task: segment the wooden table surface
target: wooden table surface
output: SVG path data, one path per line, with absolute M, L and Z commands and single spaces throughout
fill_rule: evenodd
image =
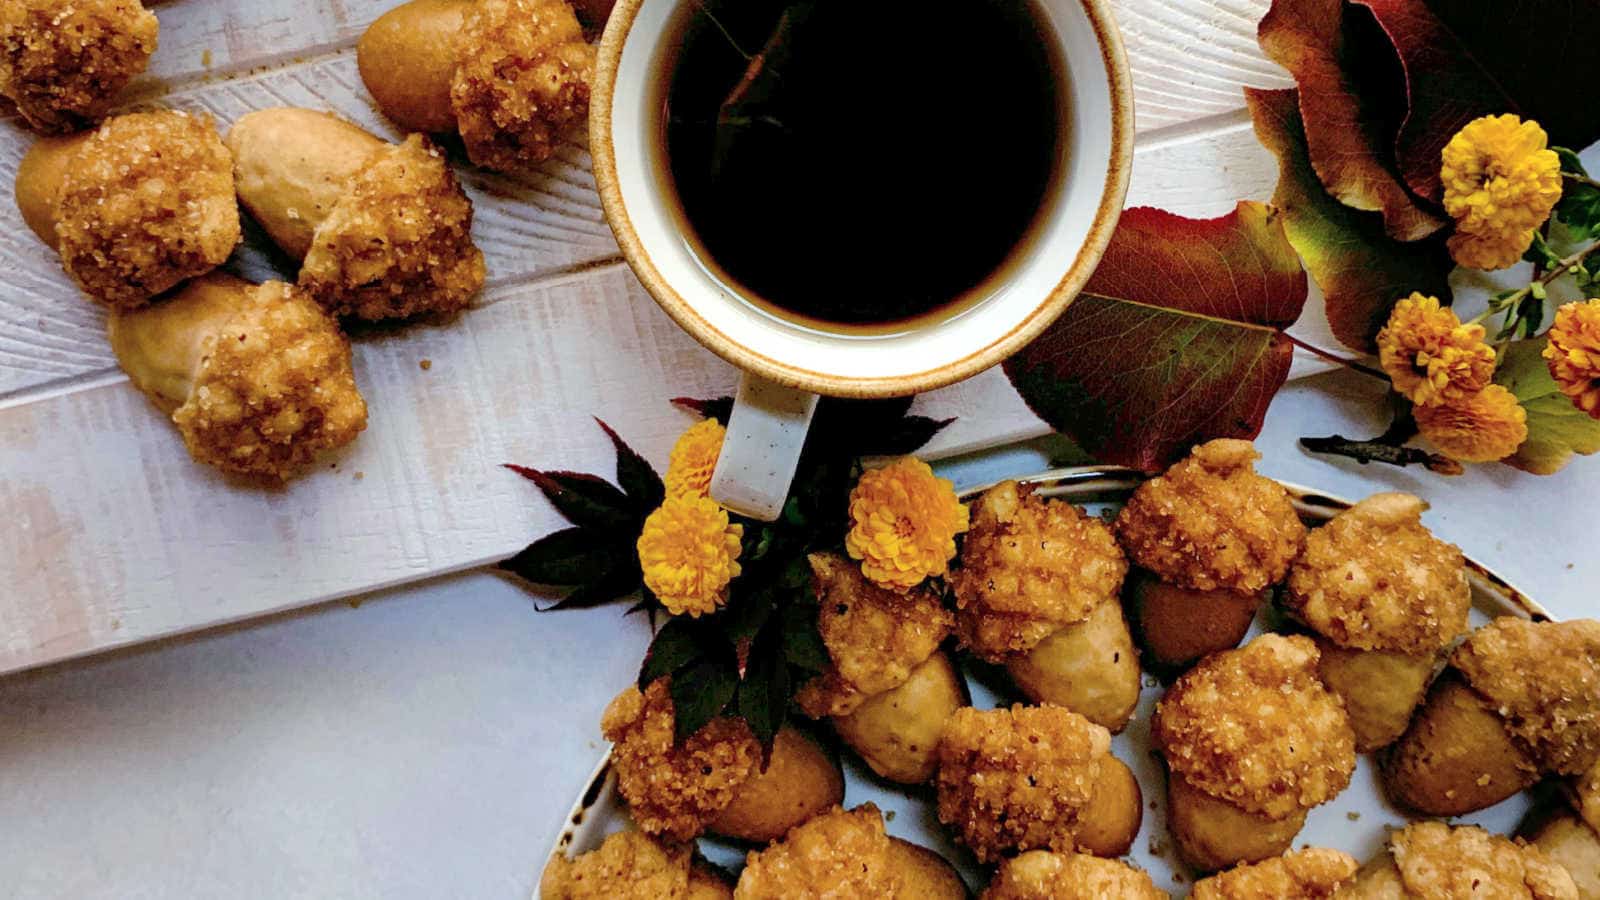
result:
M 125 381 L 109 352 L 100 310 L 77 295 L 51 253 L 28 233 L 10 202 L 0 207 L 0 515 L 7 521 L 0 559 L 0 673 L 478 566 L 501 558 L 560 523 L 552 510 L 498 465 L 508 461 L 590 470 L 609 466 L 609 447 L 589 416 L 603 416 L 649 457 L 659 461 L 688 420 L 666 402 L 673 395 L 719 395 L 732 389 L 736 373 L 670 324 L 623 265 L 599 208 L 585 150 L 574 144 L 533 178 L 515 181 L 464 169 L 462 177 L 477 206 L 476 238 L 487 254 L 491 282 L 474 309 L 449 326 L 411 328 L 357 340 L 356 373 L 372 409 L 372 427 L 346 454 L 278 491 L 242 486 L 190 461 L 172 427 Z M 1135 78 L 1139 140 L 1130 202 L 1197 216 L 1221 215 L 1238 199 L 1270 196 L 1276 167 L 1254 138 L 1239 89 L 1291 84 L 1257 49 L 1253 31 L 1267 0 L 1114 0 Z M 388 137 L 399 136 L 369 105 L 350 49 L 366 25 L 396 0 L 178 0 L 160 5 L 161 49 L 128 100 L 210 112 L 223 125 L 252 110 L 285 104 L 330 109 Z M 931 415 L 960 417 L 929 451 L 935 457 L 1001 444 L 1045 431 L 996 371 L 918 401 Z M 0 180 L 9 183 L 31 137 L 13 121 L 0 126 Z M 286 277 L 255 240 L 229 266 L 253 278 Z M 1314 304 L 1300 331 L 1324 340 L 1325 326 Z

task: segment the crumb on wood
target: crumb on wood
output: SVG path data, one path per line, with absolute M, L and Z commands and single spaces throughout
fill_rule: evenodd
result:
M 419 361 L 419 366 L 422 371 L 430 371 L 433 364 L 431 359 L 426 358 Z

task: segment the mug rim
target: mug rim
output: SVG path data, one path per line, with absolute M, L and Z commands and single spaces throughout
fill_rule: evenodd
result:
M 590 105 L 590 149 L 596 182 L 605 215 L 627 263 L 652 297 L 676 324 L 712 352 L 742 370 L 786 386 L 829 396 L 862 399 L 918 394 L 966 380 L 1003 362 L 1035 339 L 1066 310 L 1083 289 L 1106 250 L 1121 215 L 1130 178 L 1134 144 L 1132 83 L 1123 43 L 1108 0 L 1077 0 L 1094 31 L 1107 76 L 1111 117 L 1109 162 L 1093 222 L 1070 267 L 1046 296 L 1004 334 L 959 359 L 922 372 L 880 377 L 858 377 L 814 370 L 770 357 L 728 337 L 706 320 L 661 273 L 644 246 L 623 200 L 612 128 L 614 99 L 623 51 L 645 0 L 617 0 L 598 48 Z

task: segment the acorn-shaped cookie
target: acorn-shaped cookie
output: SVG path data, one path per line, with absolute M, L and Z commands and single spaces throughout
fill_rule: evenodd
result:
M 1449 667 L 1431 687 L 1421 710 L 1383 759 L 1383 781 L 1391 797 L 1417 812 L 1439 816 L 1460 815 L 1496 804 L 1548 775 L 1567 776 L 1580 775 L 1600 760 L 1600 621 L 1536 622 L 1505 616 L 1475 631 L 1452 655 Z
M 764 842 L 778 839 L 794 827 L 842 802 L 844 778 L 836 760 L 830 759 L 814 741 L 792 728 L 780 728 L 764 770 L 760 745 L 744 720 L 717 717 L 681 742 L 675 739 L 675 710 L 665 677 L 649 684 L 644 692 L 631 686 L 609 704 L 601 721 L 603 736 L 614 742 L 612 761 L 620 794 L 628 802 L 634 822 L 647 834 L 687 842 L 707 831 L 736 839 Z
M 40 139 L 23 158 L 16 177 L 15 197 L 25 222 L 47 244 L 58 251 L 65 270 L 87 295 L 113 309 L 134 309 L 191 278 L 207 273 L 226 261 L 241 237 L 231 158 L 208 116 L 161 111 L 123 115 L 108 120 L 95 131 L 70 137 Z
M 987 491 L 972 504 L 971 525 L 963 545 L 960 568 L 950 577 L 958 608 L 957 626 L 963 645 L 987 661 L 1005 665 L 1020 689 L 1033 701 L 1066 707 L 1113 731 L 1120 731 L 1132 716 L 1141 689 L 1138 660 L 1118 597 L 1128 565 L 1108 526 L 1064 501 L 1044 500 L 1015 482 L 1006 482 Z
M 1211 871 L 1277 856 L 1290 848 L 1310 809 L 1332 799 L 1348 785 L 1355 766 L 1354 736 L 1341 702 L 1324 688 L 1317 675 L 1318 652 L 1310 638 L 1266 634 L 1239 649 L 1212 655 L 1178 679 L 1159 703 L 1152 724 L 1152 741 L 1168 766 L 1168 822 L 1182 855 L 1196 869 Z
M 1156 888 L 1148 874 L 1124 862 L 1080 853 L 1033 850 L 1003 860 L 980 900 L 1124 900 L 1167 900 L 1169 894 Z
M 1542 819 L 1529 835 L 1533 845 L 1569 872 L 1577 887 L 1580 900 L 1600 900 L 1600 763 L 1573 781 L 1571 787 L 1572 810 L 1562 809 Z
M 1283 579 L 1292 560 L 1298 555 L 1307 533 L 1283 487 L 1252 471 L 1259 454 L 1249 442 L 1222 438 L 1195 448 L 1189 457 L 1137 488 L 1115 522 L 1116 536 L 1136 567 L 1126 590 L 1130 615 L 1147 667 L 1165 672 L 1180 670 L 1209 653 L 1238 646 L 1267 591 Z
M 240 201 L 286 254 L 303 261 L 298 283 L 335 315 L 377 320 L 429 314 L 446 315 L 465 309 L 485 282 L 484 258 L 471 239 L 473 209 L 442 154 L 424 137 L 417 134 L 394 146 L 331 114 L 297 108 L 275 108 L 244 115 L 228 132 Z
M 1040 849 L 1083 852 L 1112 858 L 1128 852 L 1142 820 L 1141 792 L 1130 769 L 1110 754 L 1110 731 L 1060 706 L 1017 707 L 991 710 L 961 709 L 947 720 L 939 746 L 938 817 L 984 862 L 996 861 L 1010 852 Z
M 1390 834 L 1387 849 L 1360 869 L 1355 878 L 1337 893 L 1338 900 L 1439 900 L 1443 898 L 1501 897 L 1534 900 L 1578 900 L 1578 891 L 1569 873 L 1536 848 L 1493 835 L 1475 826 L 1452 827 L 1438 821 L 1416 822 Z
M 842 740 L 855 750 L 877 774 L 890 780 L 910 784 L 924 783 L 934 775 L 938 742 L 946 717 L 967 703 L 966 685 L 939 646 L 950 630 L 953 618 L 933 591 L 925 586 L 900 594 L 872 585 L 852 561 L 834 553 L 818 553 L 809 557 L 819 607 L 819 630 L 832 662 L 831 668 L 802 687 L 796 698 L 801 709 L 812 718 L 829 718 Z
M 882 898 L 886 900 L 965 900 L 969 893 L 958 873 L 937 854 L 886 834 L 882 814 L 870 803 L 848 811 L 837 808 L 800 825 L 767 848 L 750 852 L 733 895 L 740 900 L 789 900 L 793 898 Z
M 102 119 L 121 90 L 133 78 L 144 71 L 157 45 L 159 27 L 156 17 L 137 0 L 8 0 L 0 5 L 0 96 L 10 99 L 29 126 L 43 133 L 66 133 L 90 126 Z
M 552 156 L 564 135 L 586 125 L 595 55 L 572 8 L 563 0 L 412 0 L 389 11 L 371 25 L 358 44 L 358 63 L 363 81 L 385 115 L 406 130 L 430 133 L 459 133 L 471 160 L 482 167 L 509 173 L 525 172 Z
M 1357 752 L 1368 752 L 1392 743 L 1405 730 L 1445 651 L 1467 630 L 1471 595 L 1463 556 L 1458 548 L 1437 539 L 1419 520 L 1427 504 L 1408 494 L 1386 493 L 1367 498 L 1310 533 L 1304 550 L 1291 568 L 1285 594 L 1286 606 L 1315 633 L 1321 655 L 1320 672 L 1327 687 L 1343 699 L 1355 733 Z
M 283 479 L 299 473 L 322 453 L 350 444 L 367 425 L 367 408 L 353 378 L 351 346 L 331 317 L 295 287 L 275 281 L 257 286 L 218 272 L 197 279 L 158 303 L 136 310 L 113 310 L 107 324 L 111 347 L 130 380 L 173 420 L 195 460 L 233 473 Z
M 1320 848 L 1308 848 L 1256 863 L 1242 865 L 1196 882 L 1190 900 L 1320 900 L 1337 897 L 1341 888 L 1352 881 L 1359 867 L 1355 859 L 1342 851 Z
M 659 841 L 638 831 L 624 831 L 609 835 L 599 848 L 570 859 L 564 856 L 551 860 L 543 873 L 539 887 L 540 900 L 596 900 L 603 897 L 679 898 L 683 900 L 729 900 L 733 894 L 722 873 L 701 858 L 692 844 L 681 844 Z

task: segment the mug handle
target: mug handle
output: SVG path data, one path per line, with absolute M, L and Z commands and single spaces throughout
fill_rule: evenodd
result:
M 798 467 L 807 432 L 819 401 L 817 394 L 787 387 L 746 372 L 742 379 L 710 487 L 710 496 L 727 509 L 746 517 L 767 523 L 779 519 Z

